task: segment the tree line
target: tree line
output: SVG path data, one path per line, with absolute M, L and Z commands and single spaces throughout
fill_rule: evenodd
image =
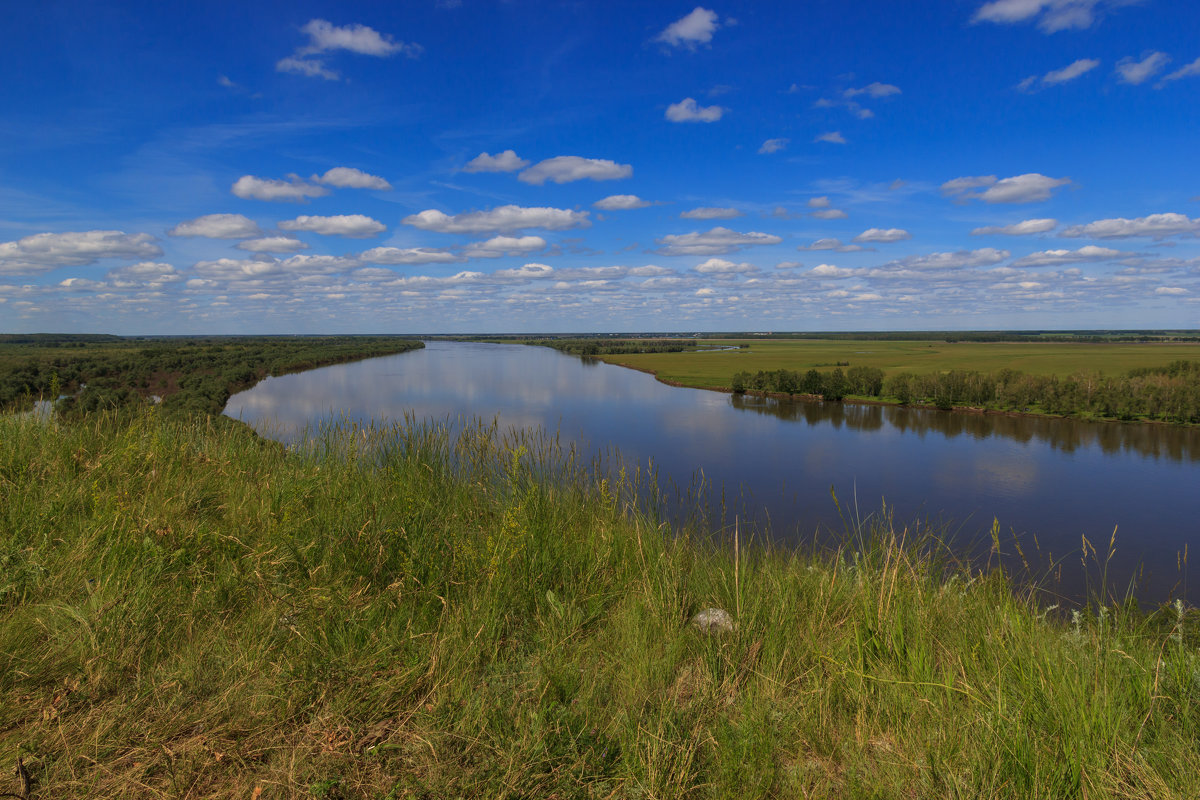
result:
M 1177 361 L 1165 366 L 1138 368 L 1118 377 L 1082 371 L 1068 376 L 1030 375 L 1009 368 L 993 373 L 959 370 L 922 374 L 903 372 L 884 377 L 881 370 L 865 367 L 820 372 L 812 368 L 805 373 L 782 370 L 736 373 L 730 383 L 735 394 L 747 391 L 818 396 L 828 400 L 840 400 L 848 396 L 877 398 L 907 405 L 929 405 L 944 409 L 961 407 L 1123 420 L 1148 420 L 1200 425 L 1200 362 Z
M 0 409 L 11 410 L 29 408 L 35 399 L 56 400 L 60 394 L 69 395 L 57 403 L 59 413 L 77 416 L 102 409 L 121 408 L 150 402 L 151 394 L 160 397 L 164 410 L 174 413 L 220 414 L 232 393 L 250 387 L 265 377 L 370 357 L 398 353 L 424 346 L 419 340 L 380 336 L 264 337 L 206 337 L 153 340 L 107 337 L 82 343 L 51 337 L 14 342 L 0 342 Z

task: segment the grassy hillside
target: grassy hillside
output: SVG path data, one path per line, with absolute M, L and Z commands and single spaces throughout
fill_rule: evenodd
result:
M 611 797 L 1193 797 L 1200 793 L 1200 640 L 1192 611 L 1169 608 L 1148 617 L 1100 607 L 1070 615 L 1036 609 L 1000 575 L 948 568 L 935 544 L 878 517 L 851 534 L 855 545 L 822 557 L 745 548 L 709 552 L 623 506 L 629 487 L 598 480 L 551 442 L 478 430 L 342 428 L 303 452 L 287 452 L 238 426 L 167 417 L 152 409 L 123 424 L 98 414 L 68 425 L 0 416 L 0 791 L 28 797 L 606 798 Z M 687 621 L 709 605 L 727 609 L 736 621 L 732 632 L 705 635 Z

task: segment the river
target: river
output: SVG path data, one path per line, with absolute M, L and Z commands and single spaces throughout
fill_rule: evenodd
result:
M 1189 586 L 1183 554 L 1200 542 L 1200 430 L 1166 426 L 1101 423 L 834 403 L 791 403 L 662 385 L 648 374 L 529 346 L 429 341 L 423 350 L 267 379 L 230 399 L 225 413 L 280 441 L 291 442 L 330 419 L 396 421 L 406 416 L 450 422 L 476 418 L 506 426 L 544 428 L 593 451 L 617 452 L 624 465 L 655 465 L 660 482 L 678 504 L 702 476 L 714 509 L 724 495 L 725 520 L 784 544 L 834 536 L 846 529 L 842 518 L 878 514 L 885 502 L 899 525 L 929 519 L 963 552 L 986 551 L 993 520 L 997 520 L 1010 567 L 1019 563 L 1017 544 L 1039 577 L 1055 563 L 1054 578 L 1038 577 L 1048 594 L 1073 599 L 1098 588 L 1102 564 L 1089 557 L 1088 571 L 1081 568 L 1082 536 L 1095 546 L 1103 563 L 1115 528 L 1117 550 L 1107 565 L 1108 592 L 1122 595 L 1136 576 L 1137 597 L 1152 604 L 1183 595 L 1192 604 L 1200 603 L 1200 586 Z

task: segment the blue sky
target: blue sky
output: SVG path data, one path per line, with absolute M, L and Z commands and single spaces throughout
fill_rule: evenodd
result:
M 691 3 L 434 0 L 359 4 L 90 2 L 12 5 L 0 38 L 0 330 L 154 333 L 1143 328 L 1200 328 L 1200 3 L 1159 0 L 833 0 Z

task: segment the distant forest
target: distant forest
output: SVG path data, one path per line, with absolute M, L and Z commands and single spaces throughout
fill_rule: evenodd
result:
M 56 403 L 58 412 L 67 415 L 147 404 L 157 396 L 166 412 L 219 415 L 231 394 L 253 385 L 264 377 L 424 347 L 419 340 L 386 336 L 128 337 L 73 334 L 0 335 L 0 410 L 30 409 L 34 400 L 63 398 Z
M 903 372 L 885 377 L 880 369 L 856 366 L 844 372 L 839 368 L 830 372 L 777 370 L 735 373 L 730 382 L 735 394 L 749 391 L 793 395 L 818 396 L 828 400 L 841 400 L 849 396 L 885 399 L 903 404 L 931 405 L 944 409 L 962 407 L 1132 421 L 1143 420 L 1200 425 L 1200 362 L 1180 360 L 1162 367 L 1137 368 L 1122 376 L 1109 377 L 1096 373 L 1080 373 L 1064 377 L 1025 374 L 1008 368 L 993 374 L 960 370 L 923 374 Z

